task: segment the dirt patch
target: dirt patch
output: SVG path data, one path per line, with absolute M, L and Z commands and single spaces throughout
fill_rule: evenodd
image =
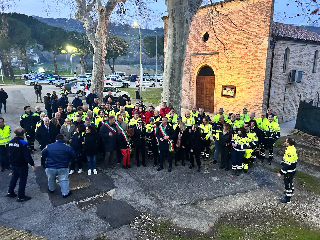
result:
M 275 152 L 281 156 L 283 156 L 285 151 L 285 147 L 284 142 L 287 137 L 291 137 L 295 139 L 297 152 L 299 159 L 299 161 L 302 161 L 316 166 L 320 166 L 320 138 L 316 136 L 310 135 L 302 132 L 298 130 L 292 130 L 292 135 L 288 136 L 282 137 L 276 142 L 275 147 L 277 148 Z

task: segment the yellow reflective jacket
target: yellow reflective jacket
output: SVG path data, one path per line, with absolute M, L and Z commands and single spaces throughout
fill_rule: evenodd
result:
M 6 125 L 5 124 L 3 129 L 0 128 L 0 145 L 1 145 L 4 146 L 2 145 L 6 146 L 10 140 L 10 136 L 11 130 L 9 126 Z
M 212 125 L 208 123 L 206 125 L 202 124 L 200 124 L 201 132 L 203 134 L 205 134 L 205 140 L 208 140 L 210 137 L 212 133 Z

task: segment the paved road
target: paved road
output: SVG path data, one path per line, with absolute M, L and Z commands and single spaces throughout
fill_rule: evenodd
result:
M 286 136 L 291 134 L 291 129 L 292 131 L 295 127 L 296 123 L 296 119 L 288 122 L 281 123 L 279 124 L 280 126 L 280 135 L 282 136 Z
M 209 230 L 221 216 L 235 211 L 252 210 L 263 207 L 270 208 L 285 208 L 277 202 L 283 189 L 281 180 L 259 163 L 248 173 L 235 178 L 228 172 L 219 169 L 217 165 L 210 165 L 204 161 L 203 170 L 200 174 L 194 170 L 189 170 L 188 166 L 176 166 L 171 173 L 164 170 L 158 173 L 149 161 L 147 168 L 133 166 L 130 170 L 125 170 L 119 167 L 105 171 L 100 170 L 98 175 L 75 174 L 70 177 L 70 184 L 74 194 L 67 199 L 63 199 L 59 193 L 48 194 L 46 190 L 46 179 L 43 169 L 39 168 L 34 172 L 30 171 L 26 192 L 33 198 L 29 202 L 19 203 L 5 197 L 10 176 L 8 171 L 0 174 L 0 225 L 29 232 L 50 239 L 91 239 L 103 233 L 109 239 L 137 239 L 140 233 L 127 225 L 142 212 L 146 212 L 158 217 L 169 218 L 180 227 L 198 230 L 205 232 Z M 7 113 L 2 115 L 7 123 L 13 129 L 19 125 L 19 117 L 23 112 L 23 105 L 36 106 L 34 91 L 32 87 L 20 86 L 3 86 L 9 95 Z M 292 208 L 298 214 L 302 212 L 308 217 L 308 221 L 317 225 L 320 208 L 320 203 L 315 196 L 310 196 L 298 189 L 296 199 L 300 205 L 293 203 Z M 40 154 L 38 150 L 33 156 L 36 163 L 40 165 Z M 50 86 L 44 86 L 43 93 L 50 92 L 57 88 Z M 279 168 L 279 164 L 275 163 L 270 167 Z M 279 157 L 276 161 L 281 162 Z

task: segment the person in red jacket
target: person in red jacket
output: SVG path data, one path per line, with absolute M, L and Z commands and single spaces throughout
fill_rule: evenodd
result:
M 167 106 L 166 102 L 163 102 L 162 104 L 162 108 L 160 110 L 160 115 L 161 117 L 165 117 L 167 113 L 168 114 L 170 112 L 170 108 L 168 107 Z
M 145 119 L 146 123 L 149 123 L 149 120 L 152 116 L 153 118 L 154 112 L 154 107 L 153 106 L 149 106 L 148 110 L 145 114 Z
M 146 120 L 145 113 L 142 106 L 139 106 L 138 110 L 139 116 L 144 123 L 146 123 Z

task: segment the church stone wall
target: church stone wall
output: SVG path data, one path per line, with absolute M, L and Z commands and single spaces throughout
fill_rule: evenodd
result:
M 199 9 L 192 22 L 189 36 L 186 56 L 184 66 L 184 70 L 182 94 L 182 109 L 190 109 L 193 105 L 197 105 L 196 100 L 196 77 L 201 68 L 206 65 L 210 66 L 215 72 L 214 111 L 217 112 L 220 107 L 224 108 L 226 112 L 241 112 L 244 107 L 259 114 L 262 110 L 266 77 L 266 71 L 268 51 L 270 26 L 273 12 L 273 0 L 246 0 L 244 1 L 237 0 L 213 6 L 209 6 Z M 236 98 L 221 97 L 222 85 L 232 85 L 236 86 Z M 208 41 L 204 42 L 202 38 L 206 31 L 209 35 Z
M 281 122 L 284 122 L 295 119 L 297 115 L 300 99 L 303 100 L 309 101 L 317 98 L 317 94 L 320 94 L 320 67 L 319 58 L 316 59 L 317 63 L 317 67 L 315 73 L 313 73 L 313 66 L 315 51 L 318 50 L 320 55 L 320 45 L 302 43 L 290 41 L 277 41 L 275 44 L 273 65 L 270 98 L 270 106 Z M 303 70 L 302 82 L 288 83 L 288 75 L 291 70 Z M 284 56 L 286 47 L 290 49 L 289 60 L 287 70 L 284 74 L 283 72 Z

